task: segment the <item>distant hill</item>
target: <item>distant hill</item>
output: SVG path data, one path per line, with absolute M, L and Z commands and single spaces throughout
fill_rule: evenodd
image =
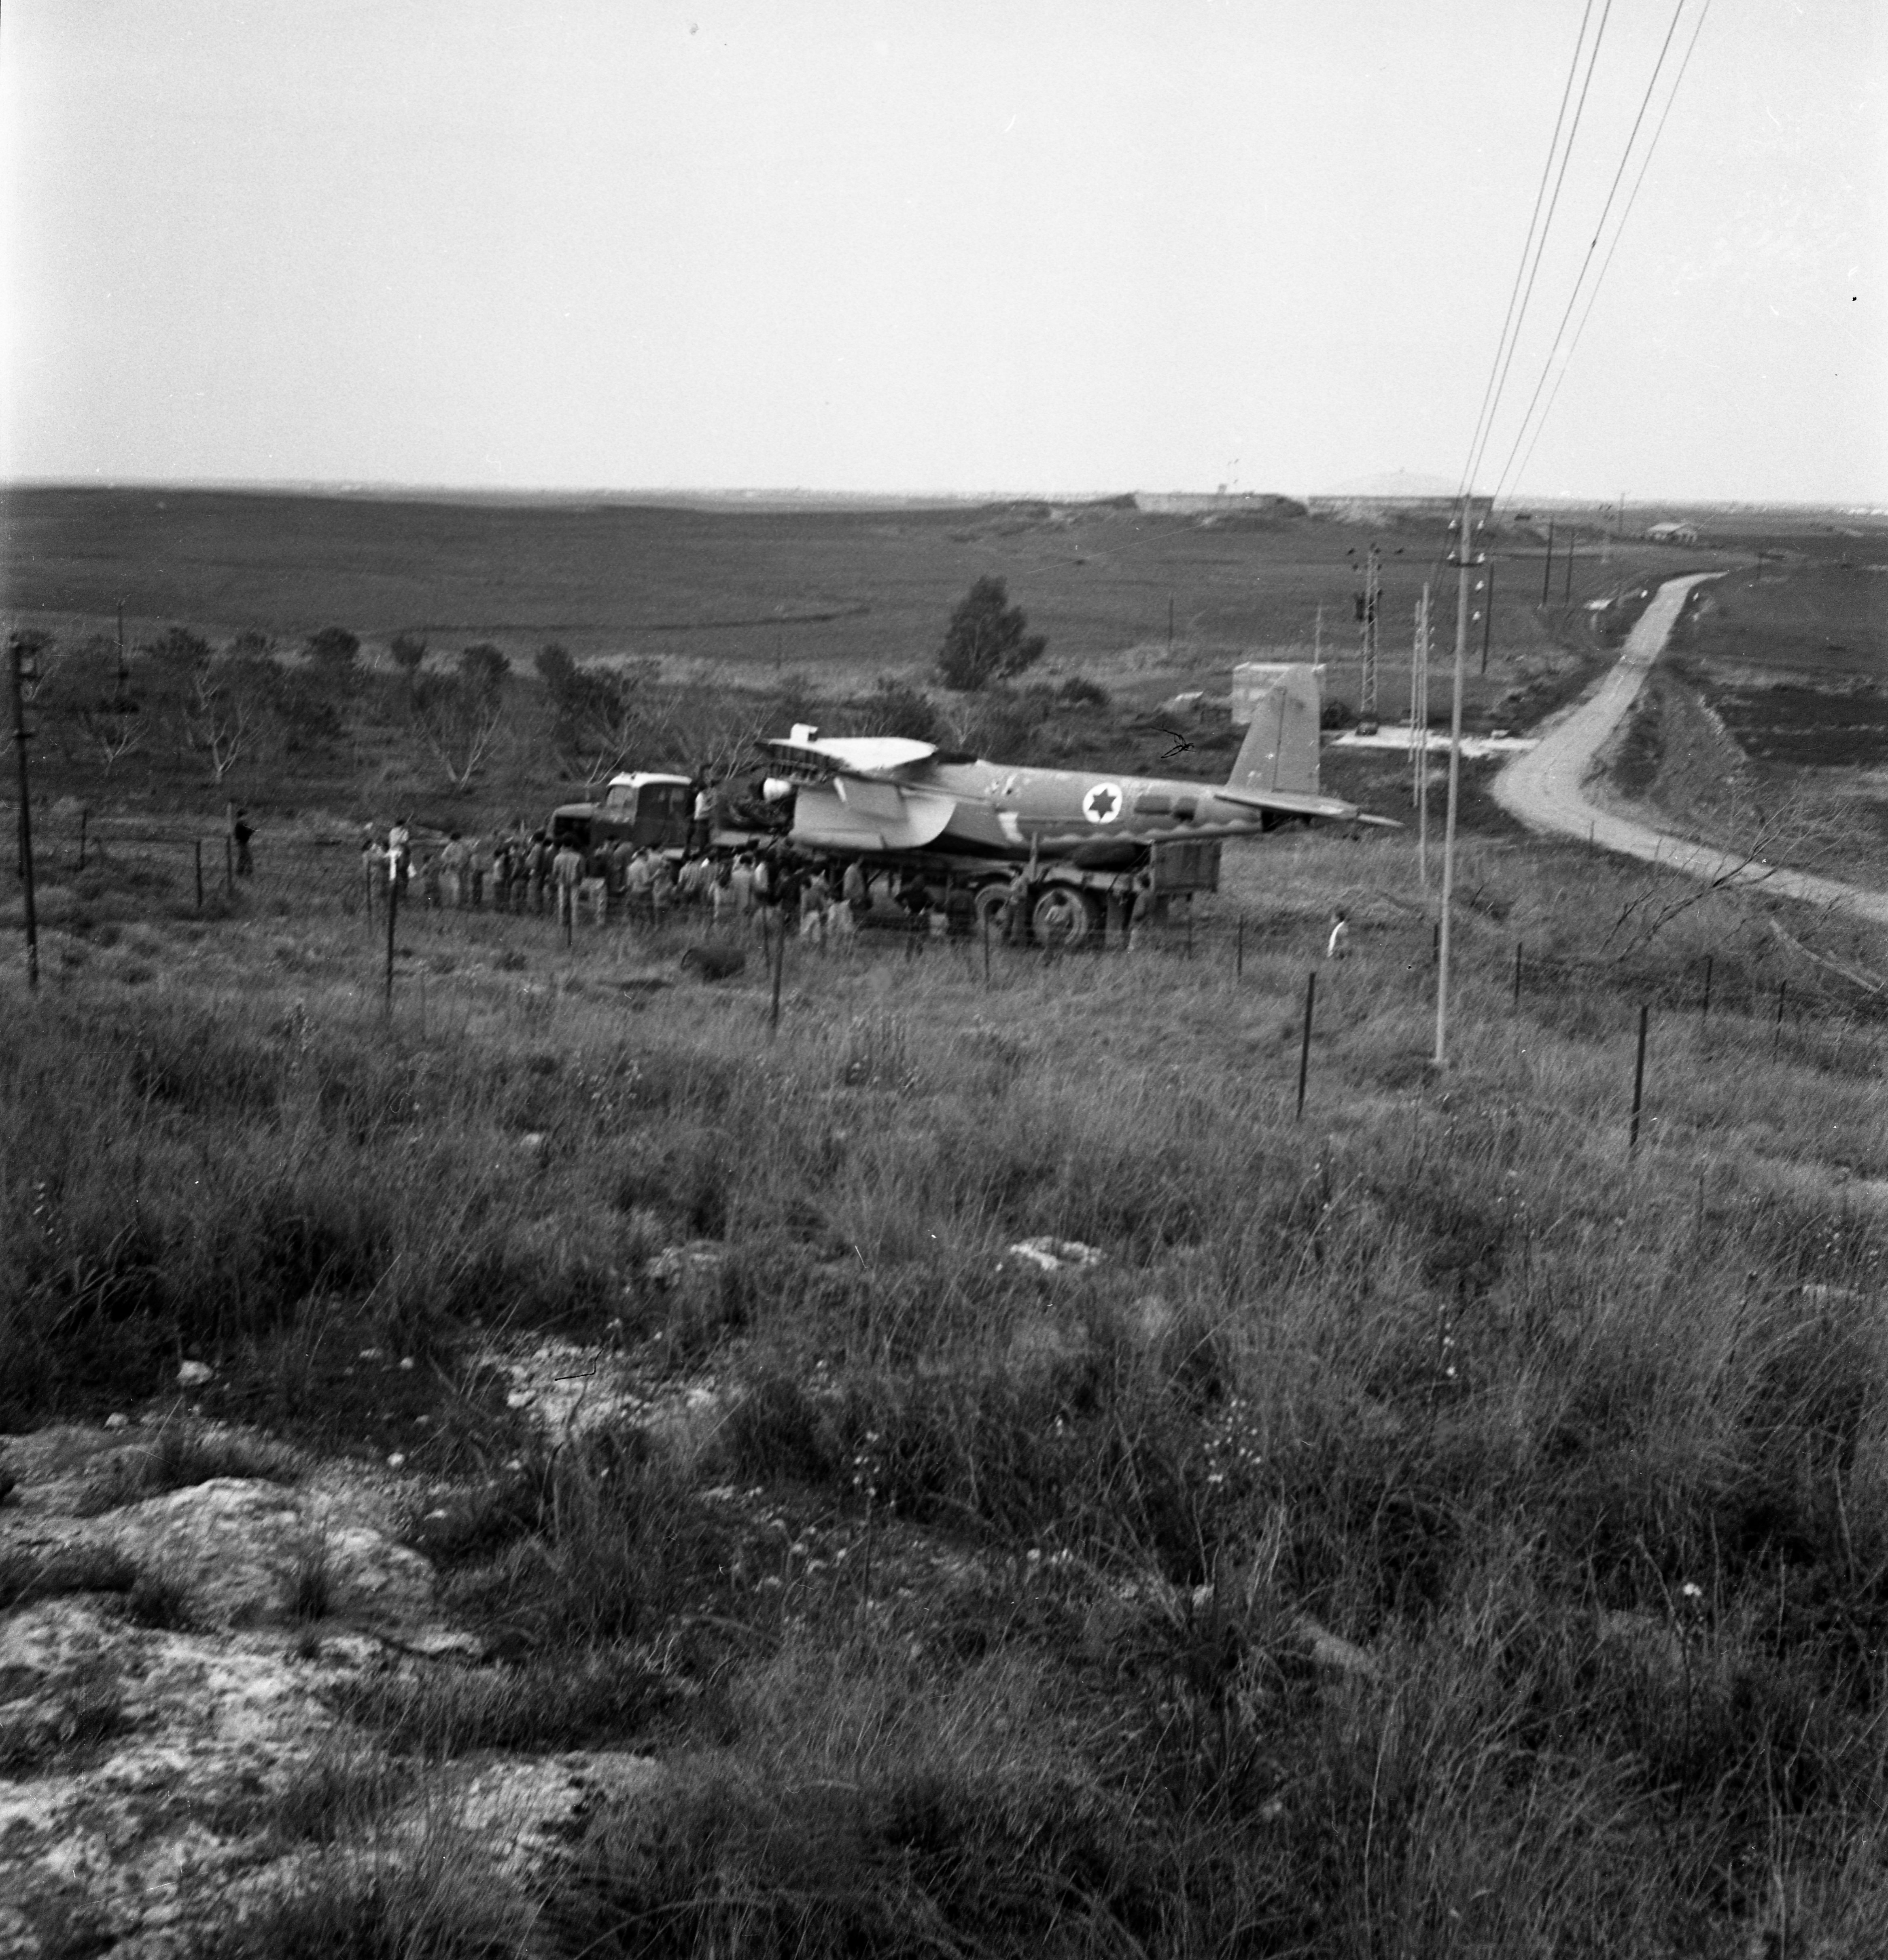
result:
M 1320 494 L 1326 497 L 1380 499 L 1450 498 L 1459 495 L 1459 485 L 1447 478 L 1399 470 L 1354 479 Z

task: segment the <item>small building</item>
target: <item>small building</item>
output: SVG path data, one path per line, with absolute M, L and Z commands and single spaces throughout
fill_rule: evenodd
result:
M 1644 534 L 1648 540 L 1662 544 L 1694 546 L 1699 542 L 1699 534 L 1695 527 L 1682 522 L 1664 521 L 1651 526 Z

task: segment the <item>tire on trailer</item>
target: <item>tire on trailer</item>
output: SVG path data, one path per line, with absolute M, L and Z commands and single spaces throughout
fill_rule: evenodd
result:
M 992 940 L 1001 941 L 1004 932 L 1008 887 L 1007 880 L 994 880 L 978 887 L 974 894 L 974 932 L 980 938 L 987 930 Z
M 1036 944 L 1062 950 L 1071 950 L 1100 937 L 1103 918 L 1100 905 L 1087 892 L 1072 886 L 1058 883 L 1050 885 L 1038 893 L 1030 912 L 1031 935 Z

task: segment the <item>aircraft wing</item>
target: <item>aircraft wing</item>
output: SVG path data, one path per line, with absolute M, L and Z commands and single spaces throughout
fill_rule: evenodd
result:
M 794 842 L 818 848 L 872 852 L 921 848 L 933 842 L 944 829 L 958 807 L 954 797 L 876 780 L 842 775 L 828 781 L 802 784 L 796 797 L 791 835 Z
M 891 782 L 906 778 L 938 752 L 934 744 L 896 737 L 819 739 L 796 737 L 770 740 L 764 745 L 770 757 L 787 774 L 797 780 L 820 781 L 844 777 Z

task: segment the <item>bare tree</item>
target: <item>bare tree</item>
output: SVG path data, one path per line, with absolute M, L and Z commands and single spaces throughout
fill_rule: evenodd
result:
M 509 663 L 501 651 L 486 642 L 463 650 L 456 674 L 417 674 L 412 688 L 412 700 L 414 721 L 455 791 L 466 793 L 490 753 L 504 720 Z
M 118 762 L 145 747 L 148 729 L 138 702 L 127 695 L 107 698 L 79 709 L 76 719 L 91 746 L 97 751 L 107 777 Z
M 198 663 L 190 675 L 190 693 L 184 709 L 184 725 L 189 746 L 209 763 L 213 783 L 220 785 L 253 743 L 259 731 L 259 705 L 250 689 L 229 673 L 226 663 L 204 660 Z

